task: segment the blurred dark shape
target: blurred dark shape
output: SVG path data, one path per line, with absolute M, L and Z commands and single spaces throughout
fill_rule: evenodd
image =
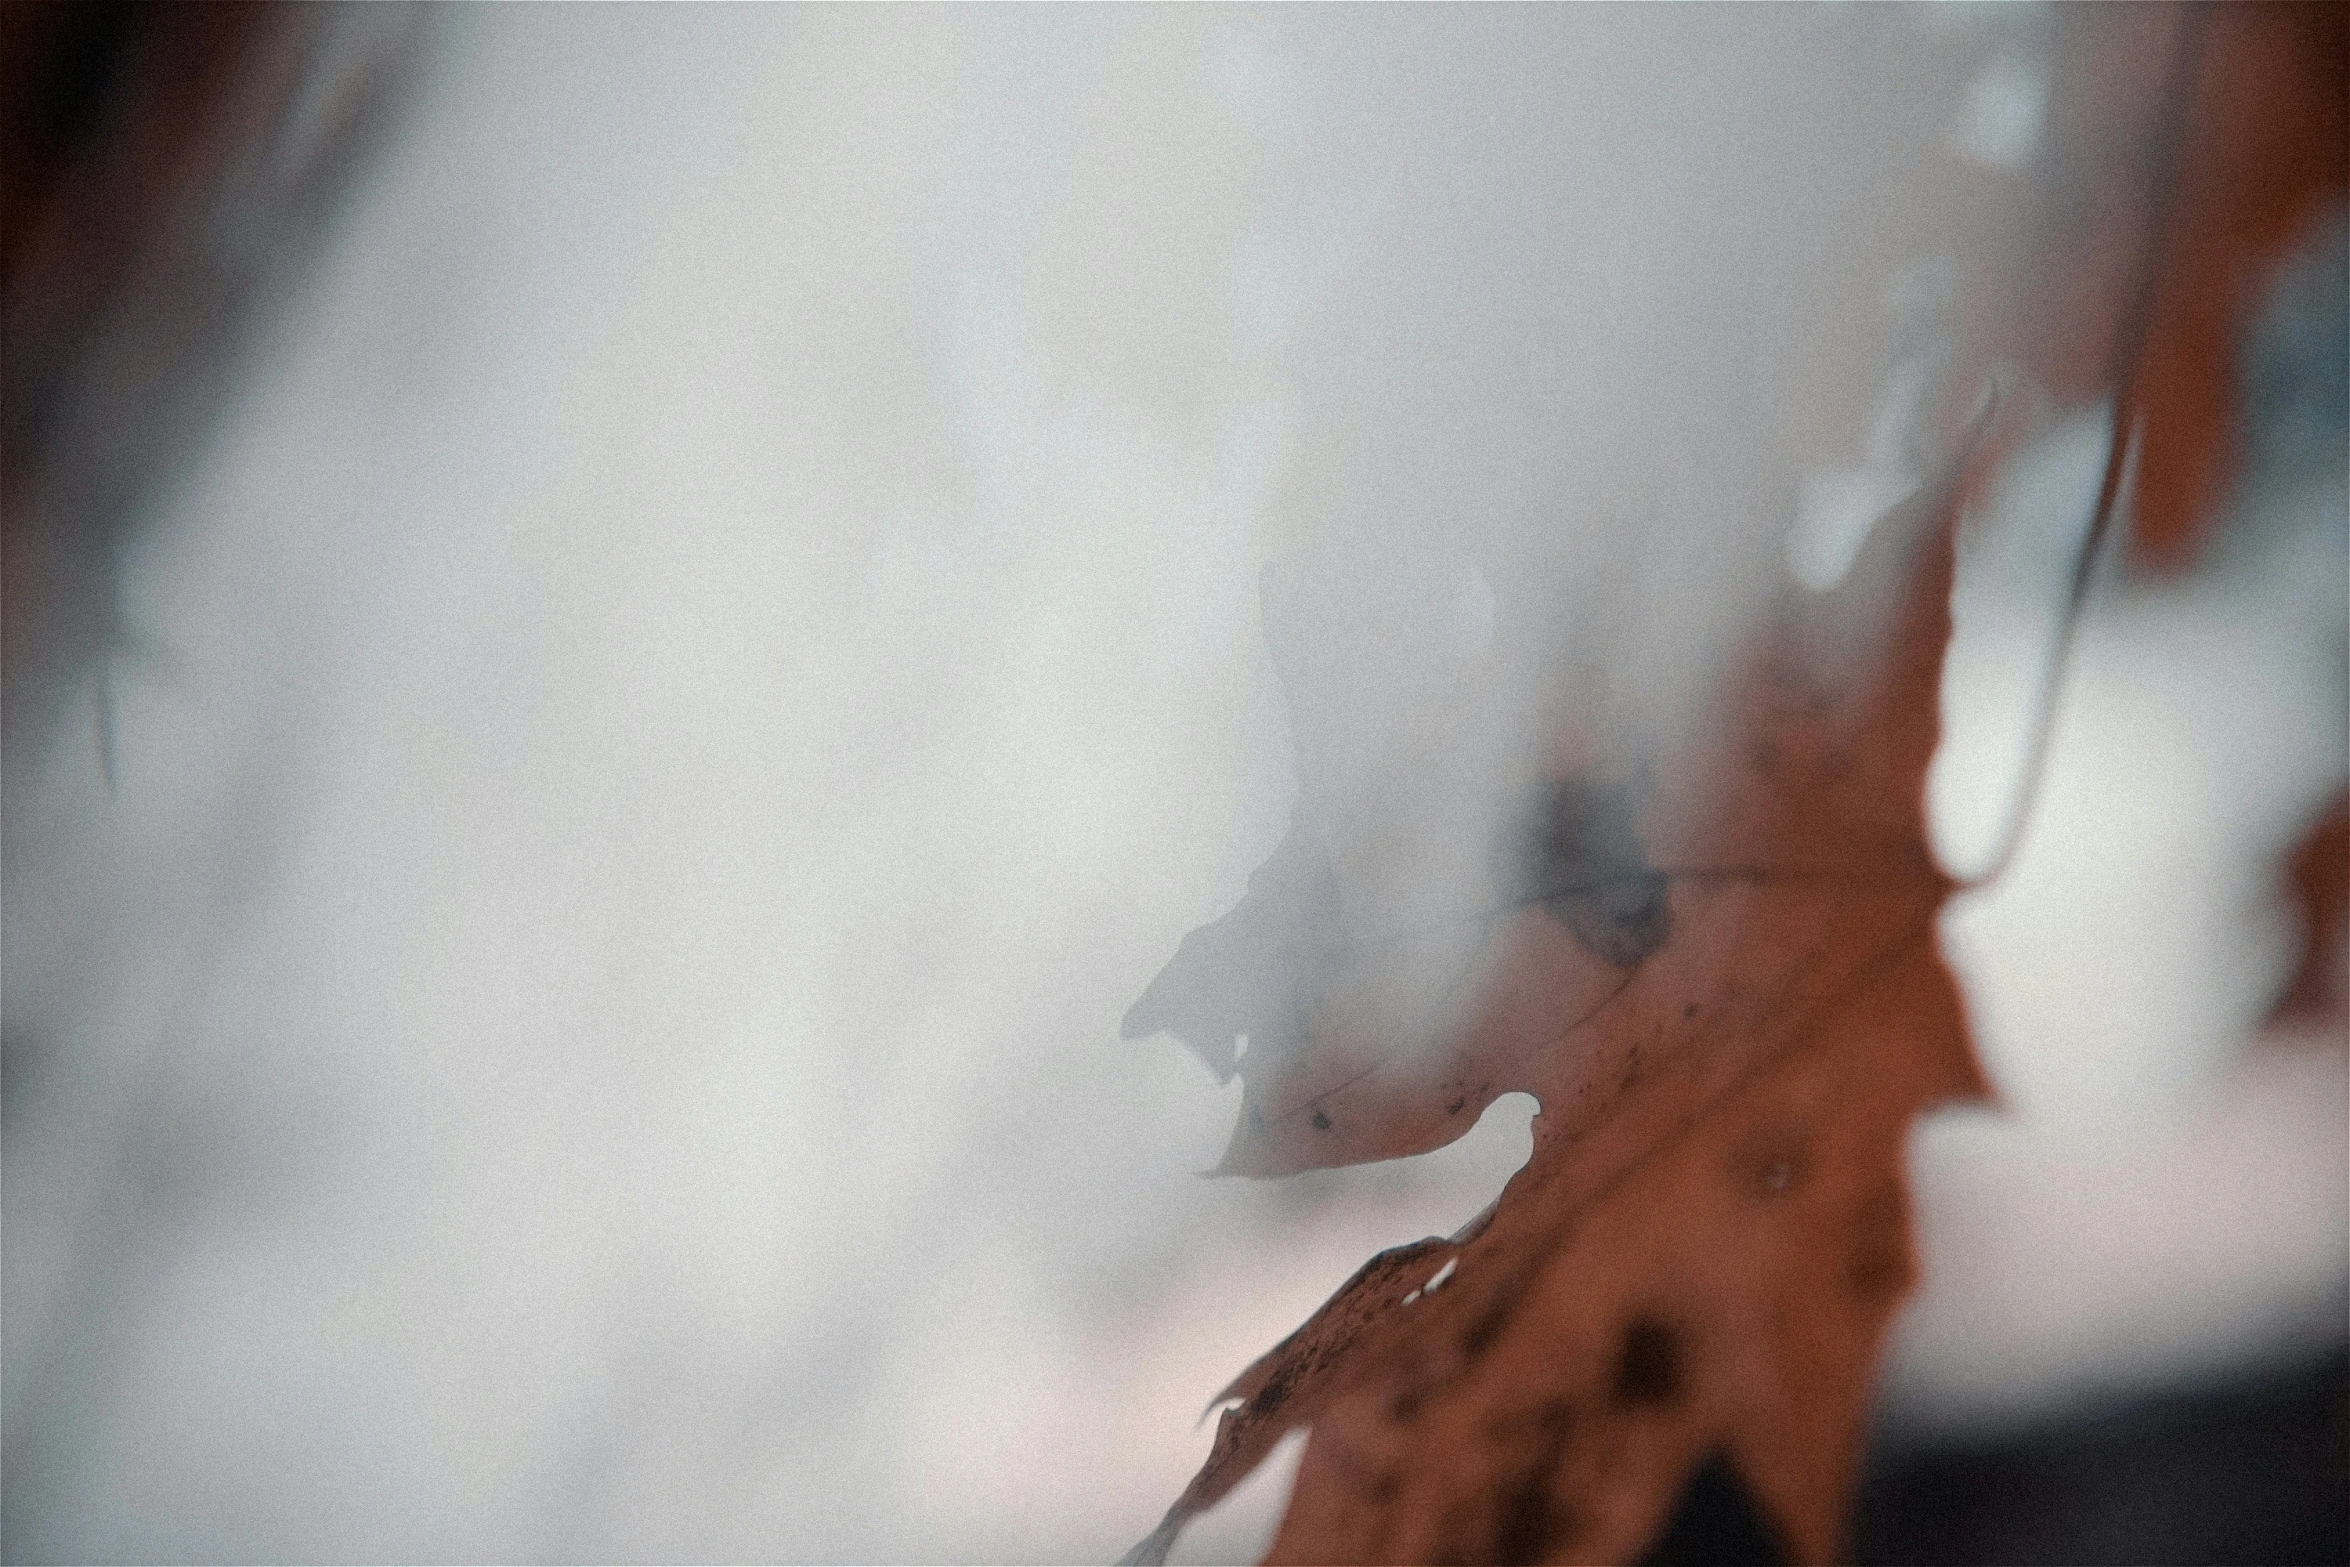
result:
M 2101 1413 L 2062 1416 L 1990 1439 L 1927 1443 L 1880 1432 L 1858 1498 L 1849 1559 L 1875 1567 L 1975 1564 L 2271 1564 L 2350 1562 L 2350 1352 L 2338 1350 L 2323 1360 L 2216 1387 L 2172 1394 Z M 1787 1558 L 1734 1469 L 1717 1454 L 1693 1476 L 1642 1567 L 1774 1567 Z
M 2336 1350 L 2323 1360 L 2216 1388 L 2170 1394 L 2099 1415 L 2081 1415 L 1983 1442 L 1909 1446 L 1892 1437 L 1875 1448 L 1860 1494 L 1853 1542 L 1856 1561 L 1874 1564 L 2272 1564 L 2350 1562 L 2350 1351 Z
M 1785 1567 L 1788 1556 L 1732 1465 L 1718 1452 L 1694 1473 L 1660 1536 L 1640 1559 L 1639 1567 Z
M 300 277 L 377 132 L 408 60 L 418 12 L 402 7 L 216 4 L 82 5 L 19 0 L 0 10 L 0 131 L 5 227 L 0 229 L 0 734 L 11 796 L 65 717 L 90 712 L 101 766 L 110 766 L 106 662 L 133 641 L 116 602 L 116 576 L 127 542 L 210 429 L 257 319 Z
M 1630 790 L 1571 779 L 1555 782 L 1494 858 L 1495 882 L 1513 902 L 1540 902 L 1590 953 L 1615 966 L 1629 970 L 1660 948 L 1671 933 L 1671 914 L 1666 898 L 1667 878 L 1652 868 L 1634 825 L 1635 802 Z

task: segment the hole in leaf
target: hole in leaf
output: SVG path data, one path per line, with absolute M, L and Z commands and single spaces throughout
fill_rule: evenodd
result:
M 1662 1533 L 1639 1561 L 1640 1567 L 1784 1567 L 1790 1558 L 1753 1497 L 1728 1460 L 1717 1451 L 1698 1469 L 1684 1489 Z

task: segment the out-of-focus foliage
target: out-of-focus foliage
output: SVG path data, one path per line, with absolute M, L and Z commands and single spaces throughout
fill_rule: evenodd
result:
M 299 279 L 393 113 L 418 17 L 402 6 L 350 10 L 232 3 L 196 6 L 29 1 L 0 9 L 0 174 L 6 185 L 0 252 L 0 619 L 5 635 L 0 701 L 11 779 L 21 781 L 63 717 L 96 707 L 100 750 L 112 768 L 107 662 L 136 645 L 117 603 L 120 562 L 179 470 L 213 429 L 251 352 L 254 329 Z

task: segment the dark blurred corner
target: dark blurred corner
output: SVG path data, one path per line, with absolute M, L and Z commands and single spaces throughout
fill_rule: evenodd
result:
M 2350 1355 L 2338 1350 L 2321 1360 L 2206 1389 L 2182 1392 L 2021 1430 L 1998 1439 L 1918 1445 L 1882 1440 L 1875 1450 L 1860 1494 L 1853 1543 L 1856 1560 L 1888 1567 L 1951 1562 L 2034 1564 L 2302 1564 L 2350 1562 Z
M 54 758 L 112 780 L 112 684 L 122 660 L 159 660 L 119 609 L 117 580 L 126 553 L 206 439 L 273 307 L 298 283 L 397 102 L 416 53 L 419 12 L 404 6 L 68 3 L 8 0 L 0 4 L 0 876 L 12 891 L 39 827 L 26 785 Z M 44 1102 L 29 1086 L 46 1040 L 22 1021 L 20 1005 L 0 1016 L 0 1119 L 14 1136 Z M 0 1558 L 20 1559 L 26 1459 L 46 1433 L 11 1425 L 0 1470 Z M 15 1391 L 46 1368 L 25 1362 L 11 1339 L 0 1372 Z
M 2350 1352 L 2337 1350 L 2317 1360 L 2268 1370 L 2245 1378 L 2053 1417 L 1983 1436 L 1922 1438 L 1894 1429 L 1875 1432 L 1848 1542 L 1850 1559 L 1867 1567 L 1952 1567 L 1956 1564 L 2051 1567 L 2276 1567 L 2350 1562 Z M 1784 1567 L 1789 1560 L 1731 1465 L 1719 1454 L 1696 1473 L 1642 1567 Z
M 406 6 L 70 3 L 12 0 L 0 8 L 0 660 L 0 786 L 11 801 L 53 740 L 67 736 L 110 772 L 109 664 L 140 650 L 114 599 L 117 564 L 168 480 L 204 440 L 256 320 L 299 279 L 397 97 L 423 13 Z M 6 821 L 0 845 L 22 825 Z

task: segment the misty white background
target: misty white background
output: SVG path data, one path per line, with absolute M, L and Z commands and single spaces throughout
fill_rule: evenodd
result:
M 269 323 L 215 441 L 151 520 L 120 595 L 136 644 L 115 663 L 117 786 L 81 734 L 62 734 L 13 812 L 5 946 L 9 1029 L 34 1042 L 7 1113 L 5 1382 L 10 1553 L 74 1558 L 1107 1559 L 1147 1531 L 1205 1453 L 1204 1400 L 1378 1247 L 1457 1227 L 1525 1156 L 1528 1100 L 1504 1100 L 1467 1142 L 1423 1159 L 1268 1184 L 1206 1181 L 1237 1102 L 1172 1041 L 1119 1042 L 1116 1021 L 1188 929 L 1228 908 L 1290 819 L 1295 758 L 1258 618 L 1262 565 L 1473 557 L 1503 615 L 1562 535 L 1644 607 L 1639 659 L 1698 680 L 1775 553 L 1742 436 L 1825 364 L 1866 368 L 1849 424 L 1777 442 L 1814 460 L 1792 569 L 1833 571 L 1842 513 L 1903 483 L 1919 356 L 1882 281 L 1914 276 L 1898 194 L 1934 159 L 2013 179 L 2032 158 L 2046 71 L 2033 12 L 1571 10 L 1560 12 L 490 10 L 435 13 L 416 94 L 320 267 Z M 1948 1116 L 1916 1145 L 1929 1270 L 1888 1383 L 1899 1419 L 1980 1425 L 2252 1361 L 2340 1333 L 2345 1215 L 2342 1062 L 2326 1044 L 2240 1054 L 2288 960 L 2268 861 L 2342 774 L 2340 490 L 2279 482 L 2242 505 L 2277 518 L 2184 586 L 2108 591 L 2085 633 L 2041 813 L 2009 880 L 1953 910 L 1949 942 L 2011 1117 Z M 2104 416 L 2058 409 L 1985 511 L 1935 808 L 1953 856 L 1997 814 L 2056 582 L 2098 482 Z M 1274 1472 L 1185 1536 L 1179 1560 L 1255 1551 L 1280 1497 Z

